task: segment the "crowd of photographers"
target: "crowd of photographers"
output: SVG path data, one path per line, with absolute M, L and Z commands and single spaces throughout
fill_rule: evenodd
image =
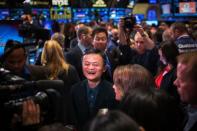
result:
M 195 25 L 186 26 L 184 23 L 176 22 L 169 25 L 163 22 L 158 26 L 149 26 L 144 23 L 136 24 L 134 17 L 121 18 L 116 28 L 112 23 L 96 22 L 91 22 L 87 24 L 80 23 L 75 25 L 71 23 L 67 24 L 58 24 L 54 30 L 50 40 L 46 40 L 43 44 L 41 50 L 37 50 L 37 53 L 34 64 L 29 64 L 27 60 L 29 55 L 22 43 L 14 40 L 7 41 L 4 49 L 4 53 L 1 57 L 0 82 L 0 130 L 5 131 L 31 130 L 48 131 L 71 130 L 84 131 L 132 131 L 193 131 L 197 130 L 197 82 L 196 78 L 197 52 L 197 42 L 196 29 Z

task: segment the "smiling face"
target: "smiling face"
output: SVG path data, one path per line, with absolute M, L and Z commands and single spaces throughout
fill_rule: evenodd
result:
M 102 51 L 104 51 L 106 49 L 107 45 L 108 38 L 106 37 L 108 37 L 105 32 L 101 32 L 96 34 L 95 35 L 93 39 L 93 44 L 94 48 L 98 49 Z
M 97 54 L 86 54 L 88 55 L 84 55 L 83 58 L 82 67 L 84 76 L 89 80 L 87 81 L 96 82 L 97 82 L 101 80 L 101 75 L 102 77 L 103 72 L 105 72 L 105 68 L 103 59 L 101 55 Z

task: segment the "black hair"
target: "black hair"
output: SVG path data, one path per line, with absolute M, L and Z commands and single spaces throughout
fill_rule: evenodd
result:
M 26 51 L 23 45 L 23 44 L 18 41 L 12 40 L 8 40 L 6 43 L 5 47 L 4 48 L 4 52 L 2 56 L 2 59 L 5 60 L 7 56 L 13 52 L 15 50 L 21 48 L 23 49 L 25 54 L 26 54 Z
M 103 60 L 104 66 L 106 65 L 106 58 L 104 52 L 98 49 L 92 48 L 88 48 L 90 49 L 85 50 L 85 52 L 83 56 L 85 55 L 92 54 L 97 54 L 101 56 Z
M 96 116 L 91 122 L 89 127 L 89 131 L 140 131 L 139 125 L 132 119 L 130 117 L 123 113 L 119 111 L 110 111 L 105 114 Z
M 177 103 L 172 97 L 162 90 L 158 90 L 154 88 L 136 88 L 126 94 L 121 103 L 121 110 L 125 113 L 131 117 L 139 124 L 144 127 L 146 131 L 174 131 L 178 129 L 180 123 L 181 117 L 180 119 L 181 115 L 182 114 L 178 104 Z
M 163 41 L 160 46 L 159 48 L 162 52 L 163 55 L 168 63 L 172 64 L 175 68 L 177 64 L 177 57 L 179 54 L 178 48 L 176 44 L 175 45 L 174 41 Z
M 92 34 L 93 38 L 94 38 L 96 34 L 101 33 L 102 33 L 102 32 L 106 34 L 106 35 L 108 39 L 108 33 L 106 28 L 99 26 L 95 26 L 97 27 L 94 27 Z

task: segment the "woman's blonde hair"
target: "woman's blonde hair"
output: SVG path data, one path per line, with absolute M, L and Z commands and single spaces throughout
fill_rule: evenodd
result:
M 59 73 L 63 70 L 67 72 L 69 67 L 69 65 L 65 60 L 65 59 L 62 47 L 60 45 L 57 41 L 53 40 L 49 40 L 45 42 L 41 57 L 41 61 L 42 65 L 45 65 L 49 67 L 50 71 L 49 79 L 57 79 Z

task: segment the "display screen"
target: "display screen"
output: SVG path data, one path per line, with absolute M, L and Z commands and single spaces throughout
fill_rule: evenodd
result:
M 108 8 L 91 8 L 90 13 L 91 14 L 91 18 L 92 20 L 101 21 L 107 22 L 109 19 L 109 15 L 110 13 Z
M 31 4 L 34 6 L 41 6 L 48 7 L 50 4 L 49 0 L 31 0 Z
M 179 5 L 179 13 L 196 13 L 196 2 L 180 2 Z
M 12 8 L 14 9 L 10 9 L 10 18 L 13 20 L 20 20 L 22 15 L 24 14 L 24 10 L 21 8 Z
M 144 18 L 144 14 L 135 14 L 136 22 L 136 23 L 140 24 L 141 22 L 142 21 L 143 21 L 145 17 Z
M 9 10 L 7 9 L 0 9 L 0 20 L 4 20 L 8 18 L 9 16 Z
M 150 21 L 146 21 L 147 24 L 151 26 L 154 25 L 158 26 L 156 25 L 158 25 L 158 21 L 157 20 L 154 20 Z
M 163 4 L 162 6 L 161 4 L 162 14 L 171 14 L 171 5 L 169 4 Z
M 150 9 L 149 11 L 148 9 L 147 18 L 149 20 L 156 20 L 157 18 L 157 14 L 156 10 L 152 9 Z
M 68 0 L 52 0 L 52 5 L 68 5 Z
M 38 16 L 42 19 L 46 19 L 46 20 L 50 19 L 50 14 L 49 9 L 45 8 L 34 8 L 32 9 L 32 13 L 34 16 Z
M 4 21 L 0 21 L 0 31 L 1 29 L 2 33 L 0 33 L 0 55 L 2 55 L 4 48 L 5 44 L 7 41 L 7 40 L 11 39 L 16 40 L 22 42 L 23 40 L 23 38 L 19 36 L 18 29 L 19 24 L 22 24 L 18 21 L 12 21 L 2 20 Z
M 91 13 L 89 9 L 90 8 L 75 8 L 71 11 L 73 11 L 73 21 L 76 22 L 86 22 L 84 23 L 89 22 L 91 21 L 91 18 L 90 18 L 92 14 Z
M 156 4 L 157 2 L 157 0 L 149 0 L 149 3 L 152 4 Z
M 72 16 L 71 9 L 70 7 L 65 7 L 61 6 L 63 7 L 52 7 L 50 10 L 50 15 L 52 20 L 66 20 L 71 19 Z

